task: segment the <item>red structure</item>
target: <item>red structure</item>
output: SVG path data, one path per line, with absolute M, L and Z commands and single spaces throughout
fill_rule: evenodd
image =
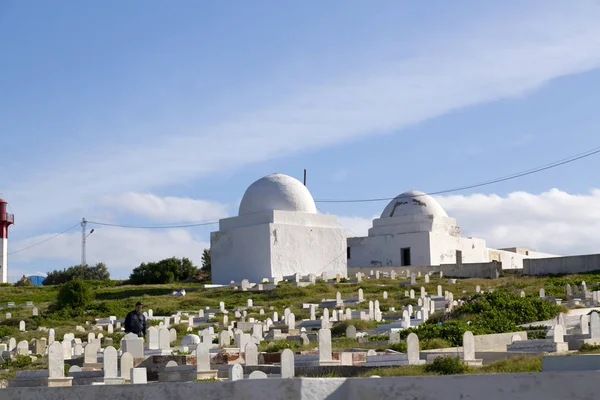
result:
M 8 251 L 8 227 L 12 224 L 14 224 L 14 215 L 7 213 L 7 203 L 4 199 L 0 199 L 0 283 L 7 283 L 7 273 Z

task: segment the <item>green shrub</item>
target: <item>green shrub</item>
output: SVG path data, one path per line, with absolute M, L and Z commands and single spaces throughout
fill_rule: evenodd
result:
M 33 284 L 31 278 L 27 277 L 24 275 L 21 279 L 14 284 L 15 287 L 28 286 L 33 286 Z
M 426 365 L 425 371 L 435 373 L 441 375 L 450 375 L 463 374 L 468 372 L 468 366 L 464 364 L 460 358 L 453 356 L 444 356 L 435 358 L 433 362 Z
M 187 257 L 180 259 L 173 257 L 156 262 L 143 263 L 132 271 L 129 278 L 130 283 L 135 285 L 146 284 L 166 284 L 186 280 L 194 277 L 198 270 Z
M 18 328 L 14 326 L 0 325 L 0 338 L 7 336 L 13 336 L 19 332 Z M 7 321 L 3 321 L 3 323 L 5 322 Z
M 62 284 L 74 280 L 87 280 L 106 281 L 110 280 L 110 274 L 105 264 L 103 263 L 99 263 L 93 266 L 85 265 L 78 265 L 70 267 L 61 271 L 60 270 L 56 270 L 49 272 L 43 283 L 45 286 Z
M 73 280 L 65 284 L 60 289 L 57 298 L 57 305 L 59 310 L 67 308 L 74 309 L 83 309 L 91 303 L 93 299 L 93 295 L 89 287 L 82 280 Z

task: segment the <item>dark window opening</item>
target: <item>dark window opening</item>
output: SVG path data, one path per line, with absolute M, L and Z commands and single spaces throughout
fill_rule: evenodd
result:
M 351 247 L 347 247 L 347 259 L 350 259 L 351 257 Z
M 411 259 L 410 248 L 402 248 L 401 251 L 401 266 L 410 266 L 411 264 Z
M 456 264 L 462 264 L 462 251 L 460 250 L 456 250 Z

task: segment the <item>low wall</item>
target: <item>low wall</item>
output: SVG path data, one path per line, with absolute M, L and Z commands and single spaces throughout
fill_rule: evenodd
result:
M 594 354 L 580 355 L 572 354 L 574 355 L 562 356 L 546 356 L 542 357 L 542 371 L 546 372 L 547 371 L 553 372 L 560 371 L 596 371 L 600 370 L 600 354 Z
M 474 336 L 475 348 L 475 352 L 495 352 L 497 351 L 502 352 L 506 352 L 506 345 L 512 343 L 512 336 L 517 335 L 523 340 L 527 340 L 527 332 L 522 331 L 520 332 L 515 332 L 495 334 L 479 335 Z
M 188 399 L 219 400 L 229 398 L 243 400 L 290 400 L 303 399 L 320 400 L 407 399 L 435 399 L 538 400 L 597 399 L 597 371 L 573 372 L 439 376 L 372 378 L 322 378 L 242 380 L 233 382 L 161 383 L 142 385 L 109 385 L 81 386 L 66 388 L 9 388 L 0 390 L 0 399 L 10 399 L 31 400 L 75 398 L 79 400 L 112 399 L 136 399 L 153 400 Z
M 600 254 L 594 254 L 590 255 L 586 255 L 559 257 L 535 259 L 524 259 L 523 274 L 526 275 L 538 275 L 561 274 L 570 274 L 595 271 L 600 269 Z
M 424 274 L 430 272 L 438 272 L 442 271 L 445 277 L 468 278 L 479 278 L 494 279 L 499 277 L 502 269 L 501 263 L 495 262 L 487 263 L 459 264 L 448 264 L 437 266 L 410 266 L 394 267 L 390 266 L 382 267 L 375 267 L 371 266 L 365 267 L 348 267 L 348 277 L 354 277 L 357 272 L 368 274 L 372 271 L 388 272 L 394 271 L 399 274 L 402 271 L 408 270 L 411 273 L 419 273 Z

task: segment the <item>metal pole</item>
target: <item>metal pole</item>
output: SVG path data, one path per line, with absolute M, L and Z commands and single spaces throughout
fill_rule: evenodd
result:
M 85 218 L 82 218 L 81 227 L 82 225 L 82 238 L 81 259 L 81 265 L 86 265 L 86 226 L 87 222 Z
M 306 186 L 306 183 L 307 171 L 308 170 L 304 169 L 304 186 Z

